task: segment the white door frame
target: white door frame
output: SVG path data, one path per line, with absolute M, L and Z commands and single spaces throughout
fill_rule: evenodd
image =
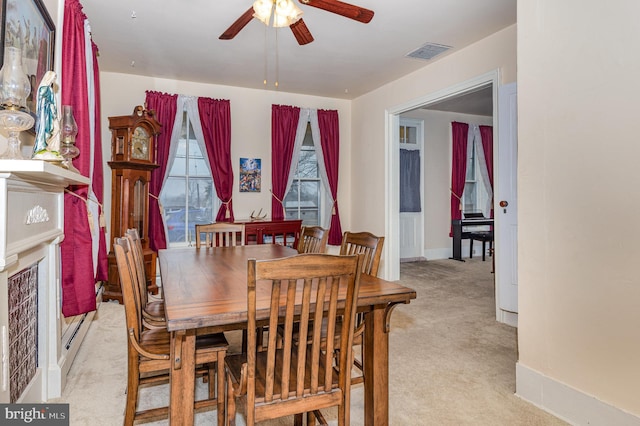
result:
M 386 201 L 385 228 L 385 257 L 386 261 L 385 265 L 384 278 L 390 280 L 398 280 L 400 276 L 399 237 L 399 195 L 397 189 L 399 185 L 399 151 L 398 138 L 394 136 L 398 133 L 399 114 L 445 100 L 451 97 L 461 95 L 492 84 L 493 110 L 493 128 L 497 130 L 498 116 L 498 88 L 500 84 L 500 70 L 496 69 L 484 74 L 449 87 L 390 108 L 385 111 L 385 146 L 387 147 L 385 155 L 385 197 Z M 495 277 L 497 293 L 500 280 L 497 270 Z M 494 149 L 494 165 L 497 160 L 497 153 Z M 494 147 L 496 144 L 497 133 L 494 132 Z M 496 314 L 498 314 L 498 306 L 496 306 Z

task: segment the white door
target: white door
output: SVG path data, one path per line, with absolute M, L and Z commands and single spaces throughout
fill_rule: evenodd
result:
M 420 171 L 419 188 L 419 199 L 412 198 L 415 207 L 409 210 L 418 210 L 420 211 L 403 212 L 401 199 L 401 210 L 399 216 L 400 252 L 400 260 L 418 259 L 423 258 L 424 244 L 424 175 L 423 165 L 424 121 L 405 118 L 400 118 L 399 123 L 399 129 L 397 133 L 399 140 L 399 146 L 400 150 L 410 151 L 419 157 L 419 167 Z M 402 166 L 400 168 L 400 185 L 403 185 L 403 175 L 411 172 Z
M 494 202 L 494 215 L 496 219 L 496 282 L 498 305 L 500 310 L 514 313 L 518 313 L 517 262 L 517 89 L 516 82 L 498 87 L 498 166 Z

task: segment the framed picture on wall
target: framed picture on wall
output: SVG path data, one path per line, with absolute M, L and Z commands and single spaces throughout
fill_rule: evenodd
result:
M 27 106 L 33 116 L 36 111 L 37 88 L 46 71 L 53 70 L 53 66 L 55 43 L 55 25 L 41 0 L 0 0 L 2 7 L 2 23 L 0 67 L 4 61 L 4 53 L 5 47 L 17 47 L 21 49 L 24 69 L 31 83 L 31 92 L 27 100 Z
M 4 0 L 0 0 L 0 64 L 3 62 L 2 55 L 4 51 L 3 49 L 4 43 L 4 39 L 5 17 L 5 9 L 6 1 Z
M 261 159 L 251 158 L 240 158 L 240 171 L 239 175 L 240 183 L 240 192 L 261 192 Z

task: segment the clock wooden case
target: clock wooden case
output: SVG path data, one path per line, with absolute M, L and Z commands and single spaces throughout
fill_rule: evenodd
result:
M 149 186 L 152 171 L 159 166 L 155 162 L 157 136 L 160 132 L 161 125 L 154 119 L 152 111 L 147 111 L 143 106 L 136 106 L 132 115 L 109 117 L 109 127 L 112 133 L 112 141 L 111 160 L 108 164 L 112 170 L 111 217 L 110 244 L 108 281 L 102 297 L 106 300 L 117 300 L 122 304 L 122 294 L 116 261 L 113 250 L 113 238 L 124 236 L 127 229 L 136 228 L 142 241 L 145 264 L 145 271 L 149 292 L 158 293 L 155 283 L 156 267 L 156 253 L 149 248 L 148 228 L 149 218 Z

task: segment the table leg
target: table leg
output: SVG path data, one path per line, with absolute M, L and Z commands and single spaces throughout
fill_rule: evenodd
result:
M 453 246 L 452 251 L 452 259 L 461 261 L 465 261 L 462 258 L 461 246 L 462 234 L 462 225 L 460 220 L 453 220 L 452 223 L 452 232 L 453 230 L 452 243 Z
M 386 305 L 375 305 L 372 311 L 366 313 L 365 318 L 364 341 L 364 401 L 365 425 L 388 425 L 389 420 L 388 393 L 388 334 L 386 330 Z
M 225 353 L 221 351 L 218 356 L 217 367 L 217 400 L 218 398 L 217 411 L 218 425 L 222 426 L 226 424 L 226 411 L 225 407 L 226 403 L 226 394 L 225 390 L 226 386 L 225 365 L 224 357 Z
M 172 425 L 193 425 L 194 420 L 195 364 L 195 330 L 188 330 L 186 331 L 177 331 L 171 333 L 171 354 L 172 366 L 170 374 L 170 389 L 169 422 Z

